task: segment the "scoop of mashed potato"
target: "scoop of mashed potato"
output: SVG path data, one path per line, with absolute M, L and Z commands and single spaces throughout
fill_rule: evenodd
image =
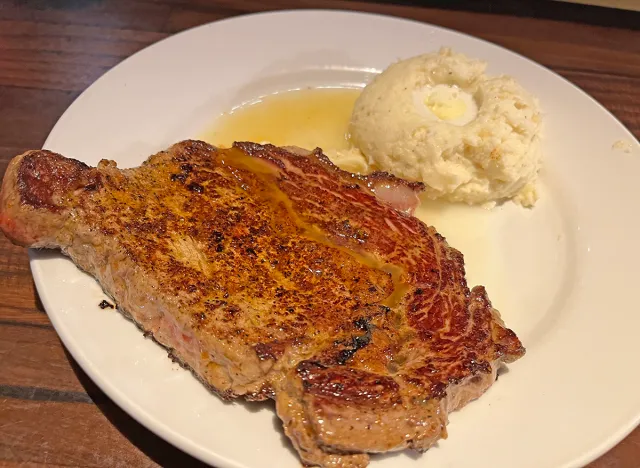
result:
M 407 179 L 422 181 L 427 185 L 426 193 L 429 198 L 476 204 L 488 204 L 511 198 L 525 206 L 532 206 L 537 199 L 535 184 L 541 160 L 540 139 L 541 117 L 537 100 L 509 76 L 488 77 L 485 73 L 486 64 L 445 48 L 436 53 L 423 55 L 398 62 L 390 66 L 367 85 L 356 102 L 350 122 L 351 141 L 365 156 L 369 165 Z

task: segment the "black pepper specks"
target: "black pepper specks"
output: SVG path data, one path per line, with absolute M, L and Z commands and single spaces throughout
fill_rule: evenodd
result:
M 359 318 L 353 322 L 355 327 L 360 330 L 364 331 L 368 331 L 370 326 L 368 319 L 364 317 L 360 317 L 362 318 Z
M 114 305 L 109 302 L 105 300 L 103 300 L 99 303 L 99 307 L 102 309 L 111 308 L 109 309 L 114 309 L 115 307 Z
M 203 193 L 204 191 L 204 187 L 197 183 L 193 182 L 189 184 L 188 183 L 187 189 L 193 192 L 199 193 Z

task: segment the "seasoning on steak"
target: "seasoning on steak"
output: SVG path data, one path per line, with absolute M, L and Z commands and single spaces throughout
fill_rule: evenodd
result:
M 114 162 L 102 160 L 96 169 L 48 151 L 30 151 L 11 160 L 0 194 L 0 227 L 13 242 L 30 247 L 58 248 L 98 281 L 117 306 L 222 398 L 274 399 L 285 429 L 305 464 L 326 467 L 364 467 L 370 453 L 412 448 L 423 452 L 446 434 L 447 414 L 481 395 L 494 382 L 499 365 L 521 358 L 525 351 L 515 334 L 504 326 L 483 287 L 467 288 L 462 254 L 449 246 L 441 235 L 409 214 L 423 186 L 380 173 L 365 177 L 341 171 L 319 151 L 299 153 L 268 145 L 237 143 L 232 149 L 217 149 L 200 141 L 183 141 L 151 157 L 139 168 L 119 170 Z

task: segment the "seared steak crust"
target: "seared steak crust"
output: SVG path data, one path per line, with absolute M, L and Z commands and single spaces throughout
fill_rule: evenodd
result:
M 354 467 L 367 465 L 367 453 L 410 448 L 425 450 L 446 434 L 447 413 L 480 396 L 493 382 L 499 365 L 521 357 L 525 351 L 515 334 L 504 326 L 482 287 L 467 289 L 463 257 L 433 229 L 407 213 L 422 186 L 381 173 L 366 177 L 340 171 L 319 150 L 302 154 L 268 145 L 238 143 L 231 149 L 218 149 L 199 141 L 183 141 L 151 157 L 139 168 L 120 170 L 113 161 L 101 161 L 96 169 L 47 151 L 31 151 L 15 158 L 8 168 L 0 194 L 0 227 L 11 240 L 26 246 L 59 248 L 93 276 L 124 312 L 223 398 L 275 399 L 279 416 L 303 461 L 309 465 Z

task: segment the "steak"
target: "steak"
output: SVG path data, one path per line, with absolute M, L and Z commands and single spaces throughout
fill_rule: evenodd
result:
M 495 381 L 498 367 L 521 357 L 526 352 L 516 335 L 505 327 L 482 286 L 467 288 L 463 256 L 433 229 L 411 215 L 423 186 L 381 172 L 362 177 L 338 169 L 319 149 L 309 152 L 241 142 L 227 150 L 189 139 L 151 157 L 138 168 L 120 170 L 113 161 L 102 160 L 96 168 L 45 150 L 30 151 L 14 158 L 7 169 L 0 194 L 0 228 L 14 243 L 35 248 L 58 248 L 83 270 L 94 276 L 121 311 L 222 398 L 274 399 L 285 431 L 306 465 L 329 467 L 364 467 L 370 453 L 411 448 L 422 452 L 446 435 L 447 414 L 479 396 Z

